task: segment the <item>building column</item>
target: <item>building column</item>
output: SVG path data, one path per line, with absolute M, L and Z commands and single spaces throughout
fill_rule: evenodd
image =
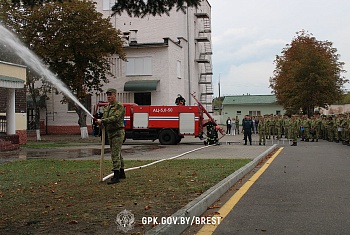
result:
M 13 89 L 9 88 L 8 90 L 7 88 L 7 109 L 6 113 L 7 121 L 7 135 L 11 135 L 16 134 L 16 127 L 15 122 L 16 124 L 15 113 L 15 89 Z

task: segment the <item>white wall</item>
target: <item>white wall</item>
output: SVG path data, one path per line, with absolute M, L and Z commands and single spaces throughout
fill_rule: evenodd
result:
M 156 91 L 151 92 L 152 105 L 173 105 L 177 94 L 182 94 L 185 98 L 188 104 L 194 105 L 195 102 L 189 94 L 195 91 L 198 99 L 200 98 L 200 86 L 198 82 L 200 72 L 198 63 L 194 61 L 199 57 L 200 49 L 194 39 L 198 36 L 198 32 L 201 28 L 200 21 L 194 14 L 196 12 L 206 12 L 210 16 L 210 4 L 206 1 L 202 1 L 200 9 L 189 8 L 189 15 L 175 9 L 170 12 L 170 16 L 147 16 L 143 18 L 131 18 L 125 13 L 120 16 L 118 14 L 110 18 L 112 24 L 123 32 L 127 32 L 131 30 L 137 30 L 136 39 L 138 43 L 163 43 L 165 38 L 170 38 L 168 46 L 160 47 L 147 47 L 134 49 L 130 47 L 125 47 L 126 57 L 143 57 L 148 56 L 152 57 L 152 76 L 126 76 L 126 62 L 119 59 L 115 56 L 112 59 L 114 64 L 112 70 L 117 78 L 109 78 L 109 83 L 104 86 L 104 90 L 110 87 L 116 88 L 121 97 L 125 97 L 121 102 L 134 102 L 133 97 L 133 92 L 124 92 L 124 86 L 125 82 L 133 80 L 160 80 Z M 67 111 L 67 104 L 60 104 L 61 96 L 53 94 L 48 101 L 48 125 L 77 125 L 78 117 L 76 113 Z M 102 5 L 103 1 L 97 1 L 96 7 L 98 11 L 103 13 L 105 17 L 109 17 L 112 11 L 102 11 Z M 179 80 L 177 77 L 177 61 L 181 60 L 181 67 L 183 76 Z M 92 107 L 100 100 L 106 100 L 105 95 L 92 97 Z M 40 117 L 45 120 L 45 114 Z M 180 40 L 180 45 L 175 44 Z M 115 0 L 110 0 L 112 4 Z M 91 121 L 88 119 L 87 124 Z

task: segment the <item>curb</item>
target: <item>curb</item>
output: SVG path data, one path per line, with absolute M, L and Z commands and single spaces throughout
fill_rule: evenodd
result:
M 178 221 L 182 218 L 186 217 L 191 218 L 202 215 L 207 209 L 211 205 L 219 198 L 230 188 L 254 168 L 256 167 L 259 162 L 276 148 L 277 144 L 275 144 L 268 149 L 246 165 L 236 171 L 209 189 L 201 195 L 170 216 L 179 218 Z M 186 223 L 184 224 L 165 224 L 159 225 L 150 230 L 145 233 L 146 235 L 161 234 L 167 235 L 170 234 L 180 234 L 191 225 Z

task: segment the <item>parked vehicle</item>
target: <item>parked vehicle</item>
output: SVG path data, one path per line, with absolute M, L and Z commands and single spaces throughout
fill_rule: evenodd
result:
M 134 103 L 124 103 L 125 111 L 124 123 L 125 127 L 125 139 L 142 140 L 150 140 L 154 141 L 158 139 L 161 144 L 166 145 L 173 145 L 178 143 L 186 136 L 194 136 L 202 139 L 204 134 L 203 130 L 206 123 L 211 122 L 217 125 L 213 119 L 200 103 L 196 106 L 181 106 L 183 105 L 175 106 L 140 106 Z M 109 104 L 107 102 L 101 102 L 96 105 L 94 113 L 94 117 L 101 118 L 103 113 L 103 107 Z M 93 130 L 95 135 L 100 132 L 97 124 L 93 122 Z

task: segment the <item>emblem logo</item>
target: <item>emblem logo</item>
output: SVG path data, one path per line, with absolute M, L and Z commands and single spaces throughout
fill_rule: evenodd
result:
M 115 222 L 117 224 L 118 228 L 118 230 L 121 230 L 126 233 L 128 231 L 133 229 L 134 227 L 135 220 L 134 216 L 131 212 L 127 210 L 122 210 L 117 216 Z

